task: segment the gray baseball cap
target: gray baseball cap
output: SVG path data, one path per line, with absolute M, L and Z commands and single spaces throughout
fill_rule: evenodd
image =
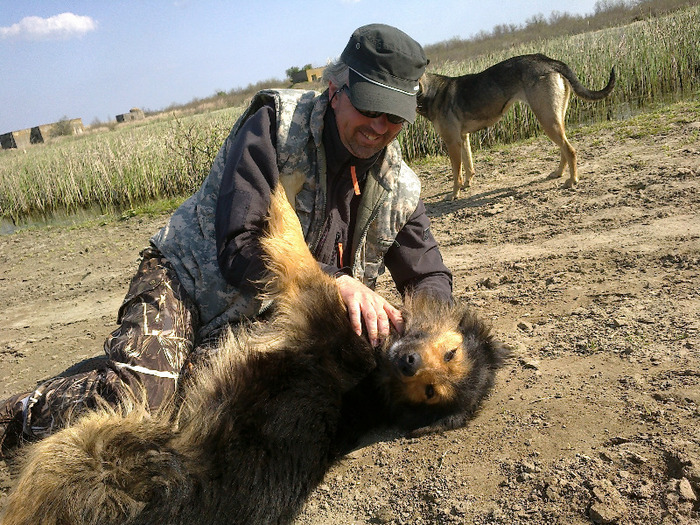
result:
M 405 33 L 394 27 L 382 24 L 370 24 L 359 28 L 353 32 L 347 45 L 341 55 L 340 60 L 349 67 L 349 94 L 352 104 L 360 110 L 381 112 L 397 115 L 412 123 L 416 115 L 416 98 L 419 88 L 418 80 L 422 76 L 429 61 L 420 45 Z

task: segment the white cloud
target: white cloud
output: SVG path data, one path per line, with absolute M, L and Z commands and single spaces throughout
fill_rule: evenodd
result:
M 25 17 L 19 22 L 8 27 L 0 27 L 0 38 L 19 38 L 29 40 L 39 40 L 66 39 L 74 37 L 80 37 L 87 33 L 96 29 L 98 24 L 95 20 L 88 16 L 81 16 L 70 13 L 63 13 L 47 18 L 43 18 L 35 16 Z

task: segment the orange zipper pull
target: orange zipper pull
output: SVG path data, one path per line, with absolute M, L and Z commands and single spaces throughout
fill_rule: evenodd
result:
M 359 195 L 361 194 L 357 177 L 356 173 L 356 169 L 354 165 L 353 164 L 350 168 L 353 185 L 355 195 Z

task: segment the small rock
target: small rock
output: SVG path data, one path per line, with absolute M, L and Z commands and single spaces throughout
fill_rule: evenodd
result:
M 523 472 L 530 473 L 534 473 L 539 471 L 535 464 L 529 461 L 522 461 L 521 465 Z
M 619 510 L 601 503 L 594 503 L 589 510 L 589 515 L 593 523 L 605 525 L 617 523 L 621 515 Z
M 516 480 L 516 481 L 520 482 L 524 482 L 529 480 L 533 478 L 533 475 L 527 472 L 522 472 L 517 475 Z
M 608 463 L 613 463 L 614 459 L 612 455 L 605 451 L 601 451 L 599 455 L 602 460 Z
M 379 523 L 389 523 L 395 519 L 395 515 L 391 507 L 387 505 L 384 505 L 376 510 L 374 514 L 374 519 Z
M 496 215 L 503 212 L 506 208 L 505 205 L 501 204 L 497 204 L 491 208 L 482 212 L 484 216 L 488 217 Z
M 654 486 L 653 482 L 648 479 L 642 479 L 637 487 L 632 492 L 635 498 L 640 499 L 647 499 L 651 498 L 654 494 Z
M 540 366 L 539 367 L 540 364 L 538 360 L 532 359 L 526 359 L 524 358 L 520 360 L 520 362 L 521 366 L 525 369 L 534 370 L 539 370 Z
M 638 464 L 644 464 L 648 462 L 648 459 L 641 455 L 637 453 L 632 451 L 628 451 L 626 455 L 628 460 L 629 460 L 633 463 Z
M 611 438 L 608 442 L 608 444 L 612 446 L 617 445 L 628 443 L 632 440 L 631 439 L 624 437 L 620 436 L 616 436 Z
M 697 498 L 689 481 L 687 478 L 682 478 L 679 483 L 678 490 L 682 500 L 696 502 Z
M 527 332 L 531 332 L 533 329 L 533 325 L 529 323 L 524 321 L 520 321 L 517 326 L 521 330 Z
M 626 511 L 626 506 L 618 490 L 612 484 L 609 480 L 603 480 L 592 489 L 593 499 L 592 503 L 589 509 L 589 516 L 594 523 L 601 524 L 610 524 L 617 523 Z

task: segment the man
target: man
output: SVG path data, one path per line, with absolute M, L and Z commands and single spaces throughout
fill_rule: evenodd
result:
M 417 176 L 403 163 L 396 138 L 404 123 L 415 121 L 418 82 L 428 62 L 420 45 L 399 29 L 377 23 L 356 29 L 338 61 L 328 66 L 324 75 L 329 87 L 324 93 L 296 90 L 266 90 L 257 94 L 224 143 L 200 189 L 174 212 L 167 225 L 151 239 L 151 246 L 142 252 L 142 261 L 118 314 L 119 326 L 105 342 L 106 361 L 99 368 L 51 379 L 31 392 L 12 397 L 0 405 L 0 442 L 4 450 L 24 440 L 38 439 L 64 426 L 66 414 L 94 406 L 99 398 L 115 404 L 128 390 L 143 391 L 152 410 L 175 394 L 181 373 L 189 369 L 225 325 L 264 315 L 267 306 L 258 297 L 265 272 L 257 239 L 263 229 L 273 187 L 282 184 L 298 215 L 309 247 L 324 271 L 335 276 L 351 322 L 359 335 L 364 331 L 374 346 L 389 333 L 390 325 L 402 330 L 401 313 L 372 289 L 386 265 L 400 293 L 413 289 L 431 293 L 451 302 L 452 279 L 430 231 Z

